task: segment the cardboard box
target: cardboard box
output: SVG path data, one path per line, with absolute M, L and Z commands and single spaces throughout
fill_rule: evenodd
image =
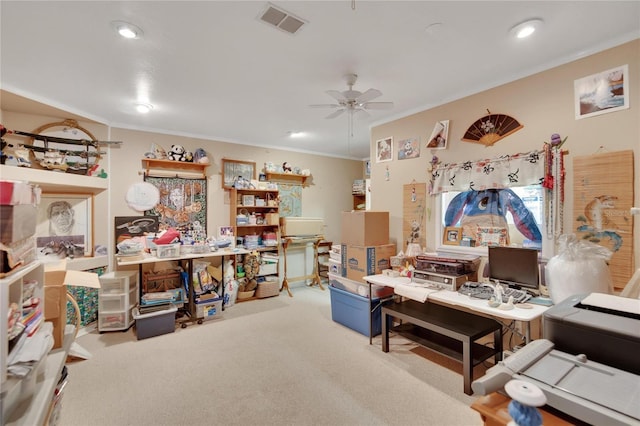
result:
M 23 265 L 26 265 L 37 259 L 37 254 L 36 239 L 34 235 L 21 240 L 6 244 L 0 242 L 0 277 Z
M 30 204 L 21 204 L 17 205 L 0 205 L 0 243 L 7 244 L 27 238 L 34 235 L 36 231 L 37 217 L 37 206 Z
M 100 288 L 100 282 L 97 274 L 93 273 L 78 271 L 66 270 L 66 260 L 58 263 L 50 264 L 45 264 L 45 280 L 44 284 L 45 302 L 45 321 L 53 322 L 54 349 L 62 347 L 66 322 L 67 290 L 66 286 L 70 285 L 97 288 Z
M 341 240 L 342 244 L 361 246 L 375 246 L 384 245 L 389 243 L 389 212 L 365 211 L 351 211 L 349 212 L 342 212 L 342 227 Z
M 396 254 L 396 244 L 389 244 L 377 246 L 363 246 L 347 245 L 343 244 L 341 250 L 341 276 L 355 281 L 364 282 L 363 277 L 369 275 L 381 274 L 382 270 L 390 268 L 390 258 Z
M 278 225 L 279 223 L 279 213 L 266 213 L 265 216 L 266 224 L 269 225 Z
M 41 192 L 41 188 L 37 187 L 25 182 L 19 181 L 0 180 L 0 205 L 35 205 L 39 203 Z

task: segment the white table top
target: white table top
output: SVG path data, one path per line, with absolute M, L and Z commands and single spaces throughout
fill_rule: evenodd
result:
M 136 265 L 166 261 L 170 261 L 194 259 L 212 257 L 218 257 L 232 255 L 238 255 L 251 253 L 247 249 L 235 248 L 233 249 L 220 249 L 213 252 L 183 254 L 177 257 L 161 258 L 145 253 L 140 255 L 128 257 L 122 257 L 116 256 L 118 266 Z
M 454 291 L 446 290 L 440 290 L 436 291 L 430 290 L 426 301 L 432 300 L 432 301 L 450 305 L 463 307 L 478 312 L 505 319 L 520 321 L 532 321 L 540 316 L 550 307 L 532 304 L 526 304 L 532 307 L 528 309 L 516 307 L 510 310 L 503 310 L 498 308 L 490 307 L 487 300 L 472 298 Z M 378 275 L 365 276 L 364 280 L 372 284 L 390 287 L 394 287 L 398 284 L 410 284 L 412 279 L 405 277 L 391 277 L 380 274 Z

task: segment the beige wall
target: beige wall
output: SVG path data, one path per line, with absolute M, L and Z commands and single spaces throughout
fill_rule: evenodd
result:
M 540 149 L 553 132 L 569 138 L 563 147 L 569 151 L 566 163 L 565 232 L 571 232 L 573 224 L 573 158 L 595 154 L 601 145 L 608 152 L 634 149 L 634 206 L 640 206 L 640 116 L 638 108 L 640 100 L 640 39 L 544 72 L 373 128 L 371 134 L 371 158 L 375 159 L 375 141 L 390 136 L 396 141 L 408 138 L 419 138 L 422 146 L 421 158 L 376 164 L 372 159 L 372 210 L 389 210 L 391 239 L 402 242 L 402 186 L 413 181 L 428 182 L 428 164 L 435 153 L 444 163 L 495 157 L 501 155 Z M 579 120 L 574 119 L 574 80 L 625 64 L 629 64 L 630 109 Z M 489 147 L 461 141 L 464 132 L 476 120 L 486 114 L 487 108 L 493 113 L 509 114 L 523 124 L 524 128 Z M 428 150 L 424 147 L 437 120 L 450 120 L 448 148 L 444 150 Z M 427 247 L 434 250 L 439 244 L 436 240 L 436 224 L 433 213 L 427 223 Z M 634 228 L 636 243 L 640 234 L 640 220 L 636 218 Z M 640 266 L 640 248 L 635 244 L 635 263 Z M 385 168 L 389 166 L 389 181 L 385 180 Z
M 311 170 L 312 176 L 302 191 L 302 217 L 324 217 L 326 227 L 325 238 L 338 243 L 340 236 L 340 213 L 344 210 L 350 210 L 352 205 L 351 186 L 354 179 L 362 178 L 362 162 L 293 152 L 190 138 L 130 130 L 112 128 L 111 139 L 124 141 L 122 148 L 111 150 L 111 195 L 112 216 L 138 215 L 123 201 L 127 190 L 132 183 L 142 181 L 144 177 L 138 173 L 142 170 L 141 160 L 154 142 L 168 151 L 172 144 L 179 144 L 192 151 L 201 147 L 207 151 L 212 162 L 207 171 L 208 177 L 208 208 L 207 227 L 210 235 L 215 235 L 218 226 L 229 225 L 229 210 L 228 191 L 222 190 L 220 170 L 222 158 L 246 161 L 254 161 L 258 172 L 263 170 L 264 163 L 270 161 L 281 165 L 285 160 L 292 165 Z
M 113 217 L 143 214 L 130 208 L 125 201 L 125 195 L 130 184 L 143 181 L 141 160 L 154 142 L 168 150 L 172 144 L 180 144 L 192 151 L 200 147 L 207 151 L 212 163 L 206 171 L 209 177 L 207 226 L 209 235 L 215 235 L 218 226 L 229 225 L 229 211 L 228 192 L 221 188 L 220 166 L 222 157 L 246 161 L 255 161 L 257 170 L 262 171 L 265 162 L 269 161 L 280 164 L 287 160 L 292 166 L 310 169 L 312 174 L 302 192 L 302 216 L 325 218 L 325 238 L 336 243 L 340 241 L 341 225 L 341 212 L 352 208 L 351 186 L 354 179 L 361 179 L 363 175 L 363 162 L 329 157 L 206 140 L 132 130 L 112 128 L 51 108 L 47 110 L 61 115 L 45 115 L 14 112 L 8 109 L 0 111 L 2 122 L 7 128 L 25 131 L 32 131 L 42 125 L 71 117 L 78 120 L 79 124 L 94 134 L 100 140 L 122 141 L 122 145 L 107 148 L 110 154 L 99 163 L 108 174 L 109 188 L 95 197 L 94 243 L 113 247 Z M 34 103 L 34 111 L 41 111 L 40 104 Z M 20 140 L 13 137 L 12 141 Z

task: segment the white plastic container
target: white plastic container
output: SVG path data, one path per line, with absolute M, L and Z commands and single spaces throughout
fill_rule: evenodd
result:
M 180 250 L 181 244 L 179 243 L 172 244 L 156 245 L 156 254 L 158 258 L 165 258 L 180 257 Z

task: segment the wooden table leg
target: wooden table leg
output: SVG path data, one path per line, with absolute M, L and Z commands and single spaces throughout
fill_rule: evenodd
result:
M 472 395 L 471 383 L 473 379 L 473 362 L 472 347 L 473 343 L 470 339 L 466 339 L 462 341 L 463 345 L 463 373 L 464 393 L 468 395 Z
M 322 286 L 321 279 L 319 274 L 318 261 L 318 248 L 320 244 L 321 240 L 322 239 L 317 239 L 314 243 L 314 259 L 313 266 L 314 264 L 313 275 L 314 277 L 312 281 L 312 284 L 316 283 L 322 291 L 325 288 Z
M 382 352 L 389 352 L 389 323 L 391 318 L 383 309 L 382 313 L 381 318 L 382 325 L 381 323 L 382 329 Z
M 286 253 L 287 247 L 290 241 L 289 239 L 285 239 L 282 243 L 283 248 L 284 266 L 284 275 L 283 282 L 281 290 L 282 292 L 282 289 L 286 289 L 287 292 L 290 297 L 294 297 L 293 296 L 290 290 L 287 278 L 287 255 Z

